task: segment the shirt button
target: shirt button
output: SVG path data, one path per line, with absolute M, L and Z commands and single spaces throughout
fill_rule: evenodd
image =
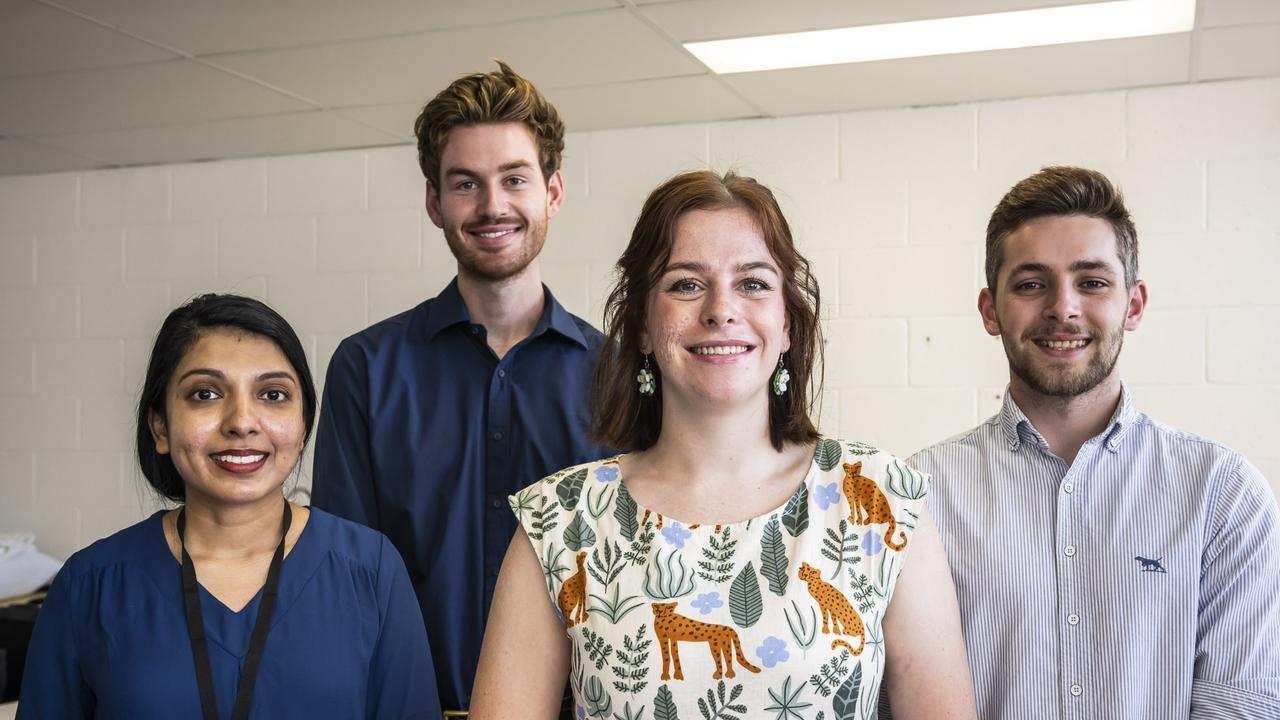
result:
M 500 568 L 495 568 L 491 570 L 491 575 L 496 578 L 499 574 L 500 570 Z
M 505 369 L 498 369 L 497 373 L 498 377 L 503 378 L 504 378 L 506 374 Z
M 1062 488 L 1064 492 L 1069 494 L 1073 492 L 1074 486 L 1072 482 L 1067 482 L 1063 484 Z
M 475 335 L 479 333 L 479 327 L 473 324 L 470 328 L 470 334 Z
M 1076 549 L 1074 545 L 1067 545 L 1064 549 L 1064 554 L 1068 557 L 1074 557 L 1076 554 Z
M 1078 625 L 1080 619 L 1078 614 L 1072 613 L 1067 616 L 1067 621 L 1069 625 L 1074 626 Z
M 1070 693 L 1074 696 L 1079 696 L 1083 693 L 1083 688 L 1078 684 L 1073 684 L 1070 688 Z
M 497 509 L 502 507 L 502 503 L 500 499 L 495 498 L 491 500 L 491 507 Z
M 492 436 L 494 441 L 501 441 L 503 438 L 503 434 L 500 432 L 494 432 Z

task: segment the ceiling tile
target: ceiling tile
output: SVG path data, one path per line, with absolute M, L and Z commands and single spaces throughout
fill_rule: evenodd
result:
M 1073 93 L 1187 81 L 1188 34 L 909 59 L 729 75 L 723 77 L 751 102 L 773 116 L 937 104 L 987 99 Z
M 558 109 L 568 129 L 578 131 L 755 117 L 760 114 L 725 85 L 708 75 L 701 75 L 547 91 L 547 96 Z
M 30 0 L 5 0 L 0 7 L 0 77 L 94 68 L 170 59 L 177 56 L 149 44 L 129 37 L 76 16 Z
M 424 102 L 459 75 L 494 68 L 491 58 L 502 58 L 543 89 L 683 75 L 704 71 L 702 66 L 627 11 L 618 9 L 484 28 L 474 28 L 286 50 L 220 55 L 209 59 L 332 107 L 390 104 L 411 101 Z
M 969 15 L 1086 3 L 1097 0 L 902 0 L 898 2 L 850 2 L 846 0 L 794 0 L 787 2 L 772 0 L 688 0 L 684 2 L 642 3 L 641 12 L 682 42 L 784 33 Z
M 12 138 L 2 138 L 0 142 L 0 175 L 9 175 L 52 172 L 66 170 L 75 170 L 91 167 L 99 162 L 95 159 L 57 148 Z
M 1199 53 L 1199 79 L 1203 80 L 1280 75 L 1280 23 L 1208 29 L 1201 33 Z
M 327 112 L 316 111 L 234 119 L 195 124 L 40 138 L 40 142 L 75 152 L 101 157 L 104 162 L 96 165 L 132 165 L 271 155 L 395 144 L 403 141 L 388 134 Z
M 615 0 L 489 0 L 481 3 L 470 0 L 362 0 L 357 7 L 348 0 L 115 0 L 59 0 L 74 9 L 134 33 L 196 55 L 321 44 L 466 26 L 521 20 L 617 7 Z
M 1267 23 L 1280 22 L 1280 3 L 1275 0 L 1199 0 L 1201 11 L 1200 21 L 1203 27 L 1209 28 L 1256 23 Z
M 420 102 L 392 104 L 342 108 L 332 111 L 336 114 L 377 128 L 400 138 L 404 141 L 415 141 L 415 136 L 413 130 L 414 124 L 424 104 Z
M 32 136 L 134 128 L 285 112 L 308 108 L 306 104 L 251 82 L 188 60 L 176 60 L 91 71 L 0 79 L 0 134 Z

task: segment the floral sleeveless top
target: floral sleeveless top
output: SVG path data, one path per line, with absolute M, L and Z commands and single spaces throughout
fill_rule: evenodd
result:
M 783 506 L 750 521 L 719 525 L 689 525 L 638 506 L 625 487 L 617 457 L 564 469 L 510 497 L 512 508 L 540 558 L 550 599 L 571 641 L 571 681 L 578 717 L 612 720 L 739 720 L 758 717 L 813 720 L 874 718 L 886 653 L 881 625 L 927 492 L 929 478 L 890 455 L 862 443 L 820 439 L 804 482 Z

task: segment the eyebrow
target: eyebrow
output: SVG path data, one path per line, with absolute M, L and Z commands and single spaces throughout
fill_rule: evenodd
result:
M 708 274 L 710 271 L 708 266 L 702 263 L 694 262 L 670 263 L 663 271 L 664 274 L 675 271 L 684 271 L 701 274 Z M 736 273 L 747 272 L 761 269 L 770 271 L 775 274 L 779 274 L 779 272 L 773 263 L 762 261 L 757 261 L 739 264 L 735 270 Z
M 225 379 L 225 374 L 218 370 L 210 368 L 194 368 L 184 373 L 179 379 L 179 383 L 189 377 L 195 375 L 212 377 L 216 379 Z M 296 383 L 297 381 L 292 373 L 284 371 L 273 371 L 258 375 L 256 380 L 261 381 L 273 379 L 285 379 Z
M 1067 268 L 1070 272 L 1093 271 L 1100 271 L 1112 275 L 1118 274 L 1110 263 L 1100 259 L 1083 259 L 1073 263 Z M 1012 269 L 1010 276 L 1026 273 L 1048 273 L 1053 271 L 1050 267 L 1042 263 L 1024 263 Z
M 533 169 L 533 164 L 526 160 L 518 160 L 502 164 L 498 168 L 499 173 L 520 169 Z M 477 178 L 481 176 L 481 172 L 461 167 L 459 168 L 450 168 L 445 173 L 446 176 L 458 176 L 472 178 Z

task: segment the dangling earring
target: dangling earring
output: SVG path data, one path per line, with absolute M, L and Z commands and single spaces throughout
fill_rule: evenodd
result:
M 656 388 L 655 381 L 655 377 L 650 369 L 649 358 L 649 354 L 644 355 L 644 363 L 636 377 L 639 387 L 639 393 L 643 396 L 652 397 L 655 393 Z
M 787 391 L 789 382 L 791 378 L 790 374 L 783 364 L 783 356 L 780 354 L 777 368 L 772 377 L 772 391 L 777 396 L 783 396 Z

